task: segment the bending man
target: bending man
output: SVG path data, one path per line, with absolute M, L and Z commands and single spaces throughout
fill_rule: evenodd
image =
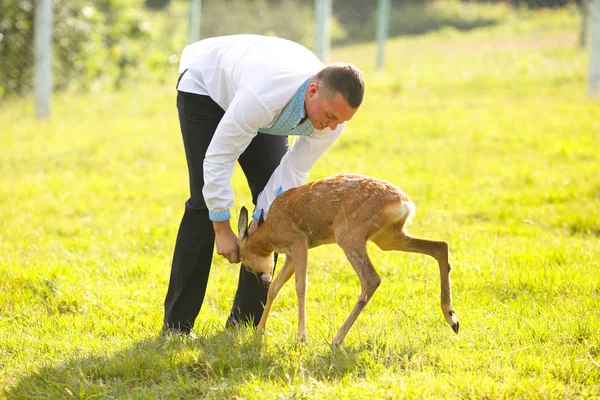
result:
M 240 262 L 237 238 L 230 225 L 230 210 L 234 204 L 231 181 L 234 165 L 238 161 L 247 179 L 255 209 L 253 216 L 256 221 L 262 211 L 266 214 L 273 199 L 282 192 L 302 184 L 310 169 L 330 145 L 341 135 L 344 123 L 354 116 L 363 99 L 364 83 L 362 72 L 351 64 L 340 63 L 324 66 L 313 53 L 301 45 L 284 39 L 254 35 L 233 35 L 205 39 L 185 47 L 181 56 L 177 89 L 177 106 L 189 173 L 190 197 L 185 204 L 185 212 L 178 232 L 173 258 L 168 292 L 166 296 L 163 331 L 186 334 L 192 329 L 205 295 L 215 242 L 218 253 L 232 263 Z M 227 327 L 243 322 L 258 323 L 262 314 L 267 291 L 256 278 L 241 266 L 238 286 Z M 289 135 L 299 136 L 289 149 L 287 139 Z

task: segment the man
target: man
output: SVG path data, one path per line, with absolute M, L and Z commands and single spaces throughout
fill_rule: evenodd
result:
M 298 44 L 284 39 L 254 35 L 234 35 L 206 39 L 187 46 L 180 58 L 177 104 L 188 167 L 191 194 L 185 205 L 185 212 L 179 229 L 174 252 L 168 291 L 165 301 L 164 332 L 187 334 L 192 329 L 205 295 L 215 242 L 218 253 L 232 263 L 240 262 L 237 238 L 230 225 L 230 210 L 234 205 L 231 177 L 237 160 L 246 176 L 255 206 L 253 228 L 262 211 L 266 215 L 270 204 L 279 193 L 304 183 L 310 169 L 327 148 L 341 135 L 344 122 L 351 119 L 361 104 L 364 92 L 364 83 L 361 71 L 349 64 L 323 65 L 312 52 Z M 267 292 L 256 278 L 242 266 L 233 306 L 226 325 L 231 326 L 243 322 L 257 324 L 261 317 Z M 288 135 L 298 135 L 298 140 L 288 149 Z

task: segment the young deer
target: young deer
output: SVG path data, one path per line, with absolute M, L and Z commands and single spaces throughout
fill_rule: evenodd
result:
M 444 317 L 453 330 L 458 333 L 459 323 L 452 306 L 449 274 L 451 266 L 448 260 L 448 242 L 415 238 L 404 231 L 404 226 L 414 212 L 415 206 L 400 189 L 389 182 L 365 176 L 352 174 L 339 174 L 284 192 L 275 199 L 270 208 L 267 219 L 252 234 L 248 235 L 248 211 L 242 207 L 238 224 L 239 235 L 238 239 L 242 262 L 248 270 L 256 274 L 265 287 L 269 287 L 265 309 L 256 330 L 263 332 L 271 306 L 281 288 L 295 272 L 298 307 L 298 339 L 303 342 L 306 338 L 305 315 L 305 304 L 307 285 L 307 257 L 308 249 L 335 242 L 340 246 L 359 277 L 362 290 L 357 303 L 333 339 L 333 345 L 341 345 L 349 330 L 379 285 L 381 280 L 369 258 L 366 249 L 366 241 L 370 240 L 383 250 L 395 250 L 425 254 L 435 258 L 439 265 L 441 281 L 441 306 Z M 274 252 L 286 254 L 284 265 L 276 278 L 272 280 Z

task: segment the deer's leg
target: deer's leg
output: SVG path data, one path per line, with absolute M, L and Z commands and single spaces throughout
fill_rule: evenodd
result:
M 388 229 L 376 235 L 371 240 L 383 250 L 397 250 L 428 255 L 434 258 L 438 263 L 440 271 L 441 287 L 441 309 L 446 320 L 455 332 L 458 333 L 459 327 L 459 323 L 453 309 L 451 296 L 450 277 L 451 265 L 449 262 L 449 247 L 447 242 L 424 239 L 412 236 L 403 231 L 400 225 L 393 228 Z
M 271 307 L 273 302 L 276 298 L 279 292 L 282 287 L 290 278 L 294 272 L 294 264 L 291 260 L 289 256 L 286 256 L 285 262 L 282 268 L 273 281 L 270 286 L 267 295 L 267 301 L 260 320 L 259 324 L 257 326 L 257 332 L 265 331 L 264 330 L 266 326 L 266 321 Z
M 368 256 L 366 249 L 366 243 L 363 242 L 359 244 L 347 243 L 341 242 L 340 246 L 359 277 L 361 284 L 361 293 L 359 298 L 353 309 L 336 334 L 333 339 L 333 344 L 338 346 L 342 344 L 348 332 L 355 322 L 357 318 L 371 298 L 377 288 L 380 284 L 381 280 L 374 268 Z
M 301 342 L 305 342 L 307 337 L 306 324 L 306 316 L 305 309 L 307 285 L 308 285 L 307 278 L 307 263 L 308 249 L 304 243 L 295 247 L 292 252 L 296 265 L 296 274 L 295 278 L 296 282 L 296 291 L 298 306 L 298 326 L 297 339 Z

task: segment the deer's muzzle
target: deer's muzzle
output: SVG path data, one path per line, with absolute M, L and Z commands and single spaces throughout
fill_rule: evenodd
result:
M 259 280 L 265 288 L 268 288 L 270 285 L 272 281 L 272 277 L 270 274 L 260 273 L 258 275 Z

